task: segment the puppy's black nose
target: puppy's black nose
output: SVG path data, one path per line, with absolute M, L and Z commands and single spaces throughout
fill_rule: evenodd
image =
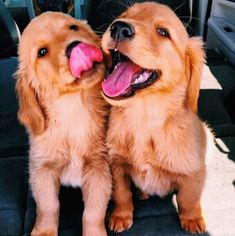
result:
M 79 41 L 74 41 L 70 43 L 67 47 L 65 51 L 66 56 L 69 58 L 71 54 L 73 48 L 79 44 L 81 42 Z
M 131 24 L 121 21 L 117 21 L 113 23 L 110 28 L 111 34 L 111 38 L 112 36 L 113 40 L 118 42 L 120 41 L 124 41 L 124 40 L 133 38 L 133 37 L 135 34 L 134 28 Z

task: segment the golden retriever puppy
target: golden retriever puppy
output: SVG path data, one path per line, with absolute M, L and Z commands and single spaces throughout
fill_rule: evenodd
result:
M 104 141 L 105 137 L 107 114 L 107 104 L 101 94 L 101 84 L 104 74 L 104 67 L 101 50 L 99 49 L 100 41 L 98 37 L 85 22 L 79 21 L 61 13 L 48 12 L 41 15 L 33 20 L 24 31 L 19 46 L 19 68 L 17 72 L 17 83 L 16 87 L 19 99 L 19 109 L 18 116 L 20 121 L 28 129 L 30 145 L 30 159 L 29 164 L 30 182 L 37 207 L 37 216 L 35 225 L 32 232 L 32 236 L 45 235 L 57 235 L 59 208 L 58 196 L 60 185 L 80 186 L 82 190 L 84 203 L 83 224 L 83 236 L 103 236 L 107 235 L 104 224 L 104 219 L 108 202 L 111 195 L 111 176 L 107 159 L 107 152 Z
M 204 60 L 204 54 L 201 39 L 194 37 L 190 38 L 181 22 L 171 9 L 161 4 L 147 2 L 135 4 L 114 21 L 104 34 L 102 40 L 102 46 L 105 54 L 113 57 L 111 72 L 102 84 L 103 95 L 109 103 L 113 105 L 111 113 L 107 139 L 114 185 L 113 197 L 115 207 L 110 219 L 110 229 L 119 232 L 131 227 L 133 220 L 133 213 L 132 194 L 130 190 L 130 179 L 145 193 L 152 195 L 156 194 L 163 196 L 170 192 L 177 191 L 177 202 L 181 226 L 187 231 L 202 233 L 206 228 L 202 214 L 200 203 L 200 199 L 204 184 L 206 174 L 205 169 L 206 135 L 204 126 L 197 115 L 197 106 L 201 73 Z

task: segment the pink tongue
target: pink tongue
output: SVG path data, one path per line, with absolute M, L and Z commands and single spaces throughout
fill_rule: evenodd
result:
M 114 97 L 119 96 L 125 93 L 125 92 L 130 86 L 134 81 L 134 76 L 141 68 L 137 65 L 129 61 L 125 62 L 123 62 L 117 65 L 117 67 L 107 78 L 107 79 L 102 82 L 102 87 L 104 94 L 110 97 Z
M 71 71 L 74 76 L 79 78 L 80 77 L 82 72 L 90 69 L 93 67 L 93 63 L 96 62 L 101 62 L 103 59 L 101 50 L 96 47 L 95 46 L 84 43 L 79 43 L 78 45 L 73 48 L 71 53 L 69 62 Z

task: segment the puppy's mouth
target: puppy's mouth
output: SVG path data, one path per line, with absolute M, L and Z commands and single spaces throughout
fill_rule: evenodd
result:
M 143 68 L 133 62 L 126 56 L 120 52 L 115 49 L 111 51 L 113 62 L 112 68 L 110 69 L 110 73 L 107 78 L 102 82 L 102 88 L 104 95 L 112 99 L 122 99 L 134 95 L 137 90 L 143 89 L 151 85 L 156 81 L 157 81 L 160 75 L 160 72 L 156 70 L 151 70 Z
M 96 67 L 97 63 L 99 63 L 103 60 L 102 53 L 100 49 L 92 45 L 85 43 L 76 41 L 74 42 L 73 42 L 69 45 L 68 46 L 66 50 L 66 54 L 69 59 L 69 64 L 71 72 L 75 78 L 81 78 L 82 74 L 86 74 L 90 75 L 93 72 Z

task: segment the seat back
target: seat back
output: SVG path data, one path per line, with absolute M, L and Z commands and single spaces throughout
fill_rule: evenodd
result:
M 18 55 L 17 54 L 17 46 L 19 42 L 20 34 L 18 28 L 18 27 L 15 22 L 10 13 L 6 7 L 3 1 L 0 1 L 0 58 L 4 58 L 14 56 Z
M 89 3 L 90 8 L 88 11 L 88 21 L 89 23 L 93 28 L 95 30 L 99 33 L 102 34 L 114 19 L 123 12 L 130 6 L 137 2 L 146 2 L 146 0 L 133 0 L 135 1 L 124 0 L 120 1 L 116 0 L 102 0 L 100 1 L 90 0 L 90 5 Z M 167 5 L 180 17 L 181 17 L 183 23 L 187 25 L 189 24 L 192 15 L 191 8 L 190 3 L 191 5 L 192 0 L 158 0 L 155 2 L 161 3 Z

